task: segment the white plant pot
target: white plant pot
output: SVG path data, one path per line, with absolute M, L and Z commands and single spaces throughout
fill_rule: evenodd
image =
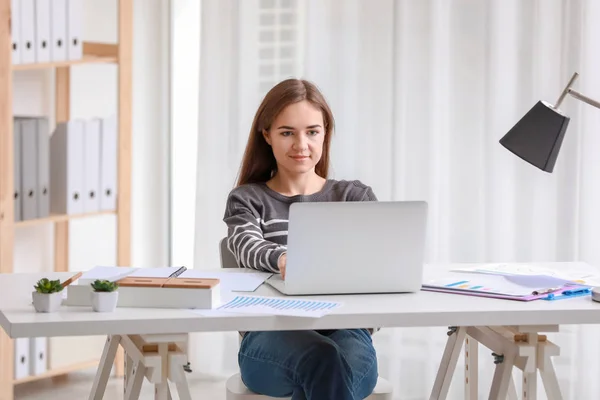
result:
M 45 313 L 56 312 L 60 308 L 62 301 L 62 292 L 50 293 L 40 293 L 35 290 L 32 295 L 33 304 L 36 311 Z
M 114 311 L 117 305 L 118 299 L 118 291 L 108 292 L 99 292 L 91 291 L 91 297 L 92 309 L 97 312 L 110 312 Z

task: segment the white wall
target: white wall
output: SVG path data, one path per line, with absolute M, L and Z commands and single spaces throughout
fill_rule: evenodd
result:
M 133 85 L 132 194 L 131 264 L 135 266 L 155 266 L 168 264 L 168 99 L 168 2 L 159 0 L 134 0 Z M 81 65 L 72 69 L 71 118 L 85 118 L 115 113 L 117 109 L 117 68 L 113 64 Z M 84 270 L 99 264 L 116 265 L 116 218 L 110 215 L 76 220 L 71 223 L 70 240 L 70 270 Z M 51 127 L 54 123 L 54 70 L 18 71 L 14 73 L 14 114 L 45 115 L 51 118 Z M 53 269 L 54 246 L 53 224 L 17 228 L 15 235 L 15 272 L 49 271 Z M 117 39 L 117 0 L 85 0 L 85 25 L 84 40 L 115 43 Z

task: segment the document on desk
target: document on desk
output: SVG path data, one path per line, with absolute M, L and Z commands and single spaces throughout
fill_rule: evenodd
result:
M 499 275 L 457 271 L 452 272 L 426 271 L 423 283 L 423 290 L 437 291 L 450 293 L 474 295 L 526 301 L 553 297 L 563 294 L 567 295 L 583 293 L 584 287 L 557 277 L 533 275 Z
M 96 266 L 87 271 L 85 271 L 79 279 L 79 284 L 84 284 L 90 283 L 97 279 L 102 280 L 116 281 L 125 277 L 135 272 L 136 268 L 128 267 L 102 266 Z
M 343 305 L 339 302 L 310 300 L 299 298 L 285 298 L 254 296 L 237 296 L 230 301 L 220 306 L 216 310 L 222 312 L 257 314 L 292 316 L 315 318 L 320 318 Z
M 541 276 L 545 276 L 557 278 L 577 284 L 589 286 L 600 286 L 600 270 L 594 266 L 581 262 L 551 262 L 549 263 L 507 263 L 485 264 L 457 264 L 453 271 L 462 272 L 470 272 L 497 275 Z
M 258 271 L 254 272 L 247 272 L 243 270 L 237 271 L 208 271 L 189 269 L 180 275 L 181 278 L 192 278 L 215 279 L 219 279 L 220 281 L 221 292 L 229 292 L 233 291 L 242 292 L 253 292 L 269 278 L 272 274 Z

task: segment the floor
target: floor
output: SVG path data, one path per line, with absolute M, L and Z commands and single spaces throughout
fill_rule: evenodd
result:
M 95 371 L 91 370 L 71 374 L 64 378 L 58 379 L 54 381 L 50 379 L 20 385 L 15 388 L 15 400 L 22 400 L 79 399 L 87 399 L 92 385 Z M 193 399 L 220 400 L 225 400 L 224 381 L 213 379 L 192 373 L 187 376 L 190 387 L 191 394 Z M 119 378 L 111 378 L 103 399 L 123 399 L 123 381 Z M 145 381 L 142 388 L 140 399 L 154 398 L 154 386 Z M 176 393 L 173 393 L 173 400 L 178 400 Z

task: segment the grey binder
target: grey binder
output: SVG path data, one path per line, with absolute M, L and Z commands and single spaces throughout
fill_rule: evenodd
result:
M 21 213 L 21 137 L 20 132 L 21 128 L 20 121 L 13 117 L 13 155 L 14 187 L 14 220 L 19 222 L 22 218 Z
M 21 183 L 22 201 L 21 205 L 22 219 L 27 220 L 37 218 L 37 172 L 37 120 L 29 118 L 20 119 L 21 129 L 20 133 L 21 137 Z
M 39 117 L 41 118 L 37 118 L 37 161 L 37 212 L 38 218 L 43 218 L 49 216 L 50 212 L 50 153 L 49 144 L 50 136 L 48 118 Z

